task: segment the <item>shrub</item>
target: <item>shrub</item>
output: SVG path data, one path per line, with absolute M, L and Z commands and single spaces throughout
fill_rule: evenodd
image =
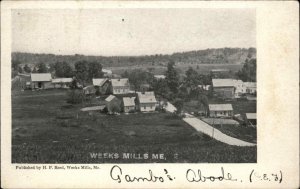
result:
M 73 90 L 69 90 L 67 96 L 68 96 L 67 101 L 68 103 L 73 104 L 77 104 L 83 101 L 84 97 L 84 96 L 81 90 L 77 89 Z

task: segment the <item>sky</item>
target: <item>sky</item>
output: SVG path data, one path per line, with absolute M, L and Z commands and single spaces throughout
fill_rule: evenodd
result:
M 16 10 L 12 10 L 12 52 L 47 53 L 69 55 L 76 54 L 91 55 L 114 56 L 121 56 L 163 54 L 171 54 L 175 52 L 179 52 L 212 48 L 235 47 L 245 48 L 256 47 L 256 36 L 255 9 L 193 9 L 114 9 L 52 10 L 36 10 L 38 9 Z

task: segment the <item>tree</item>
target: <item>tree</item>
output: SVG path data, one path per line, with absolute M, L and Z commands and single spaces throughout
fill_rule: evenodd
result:
M 56 77 L 66 77 L 68 78 L 73 76 L 73 72 L 71 66 L 66 62 L 56 62 L 54 66 L 55 73 Z
M 88 78 L 88 71 L 87 62 L 85 61 L 80 61 L 75 63 L 75 68 L 76 76 L 77 80 L 83 84 L 84 86 L 86 82 L 87 82 Z
M 83 101 L 84 97 L 84 95 L 81 90 L 77 89 L 75 90 L 69 90 L 67 94 L 67 103 L 76 104 L 81 103 Z
M 17 71 L 19 66 L 19 64 L 20 64 L 22 63 L 18 60 L 13 59 L 11 63 L 13 63 L 11 65 L 13 69 L 13 70 Z
M 37 73 L 37 68 L 35 66 L 32 72 L 33 73 Z
M 31 68 L 27 65 L 29 64 L 25 64 L 24 68 L 23 68 L 26 73 L 31 73 Z
M 199 95 L 198 99 L 198 103 L 200 107 L 203 107 L 201 108 L 205 111 L 206 115 L 207 115 L 209 111 L 208 112 L 209 106 L 208 99 L 206 95 Z
M 135 91 L 139 90 L 142 84 L 152 84 L 153 82 L 153 74 L 150 73 L 142 70 L 140 69 L 135 69 L 129 73 L 128 76 L 129 81 L 134 87 Z
M 21 66 L 18 66 L 18 73 L 23 73 L 23 70 Z
M 45 63 L 40 62 L 37 66 L 37 72 L 40 73 L 47 73 L 48 71 L 48 69 Z
M 175 63 L 172 61 L 171 60 L 168 64 L 166 74 L 166 79 L 168 86 L 173 93 L 176 94 L 178 92 L 179 82 L 179 76 L 177 72 L 174 67 Z
M 256 59 L 249 59 L 251 60 L 246 59 L 245 64 L 244 63 L 243 68 L 236 73 L 236 76 L 240 79 L 245 82 L 256 82 Z
M 96 62 L 92 62 L 88 63 L 88 78 L 90 81 L 94 78 L 99 78 L 103 77 L 102 66 L 100 63 Z
M 179 114 L 182 112 L 183 107 L 184 103 L 183 105 L 183 100 L 179 98 L 176 98 L 174 102 L 174 106 L 175 106 L 177 110 L 176 113 Z

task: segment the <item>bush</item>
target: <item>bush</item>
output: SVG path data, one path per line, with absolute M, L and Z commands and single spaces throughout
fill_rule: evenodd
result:
M 84 98 L 84 96 L 81 90 L 77 89 L 73 90 L 69 90 L 67 96 L 68 96 L 67 101 L 67 103 L 73 104 L 77 104 L 82 102 Z

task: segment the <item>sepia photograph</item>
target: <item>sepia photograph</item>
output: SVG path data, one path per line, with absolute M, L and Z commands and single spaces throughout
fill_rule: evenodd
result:
M 11 55 L 12 156 L 12 163 L 257 163 L 257 118 L 257 85 L 256 72 L 257 68 L 256 29 L 256 10 L 251 8 L 239 9 L 65 9 L 14 9 L 11 13 L 12 50 Z

